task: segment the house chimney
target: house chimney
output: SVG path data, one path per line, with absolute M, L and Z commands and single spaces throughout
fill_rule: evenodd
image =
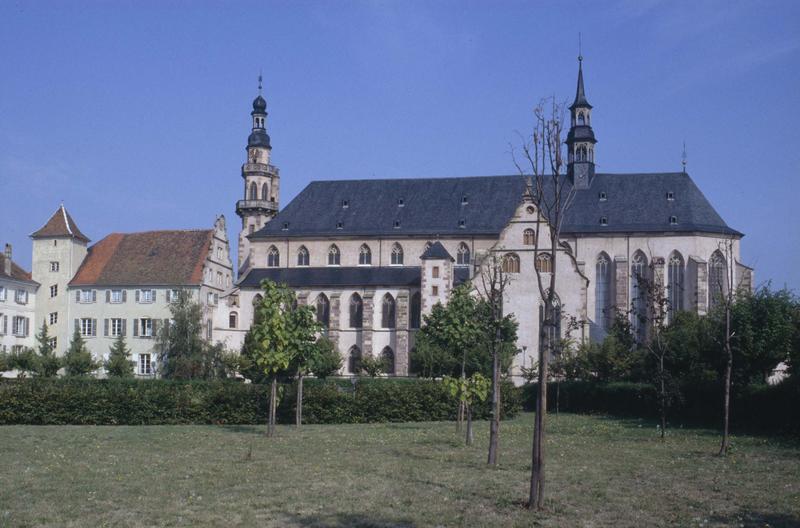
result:
M 4 264 L 4 274 L 10 277 L 11 273 L 12 245 L 6 242 L 4 253 L 5 257 Z

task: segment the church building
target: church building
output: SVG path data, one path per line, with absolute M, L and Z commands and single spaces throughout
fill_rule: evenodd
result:
M 271 143 L 266 131 L 266 102 L 260 94 L 253 103 L 252 128 L 242 171 L 244 195 L 235 208 L 243 223 L 239 238 L 239 279 L 229 299 L 230 320 L 240 322 L 225 338 L 229 347 L 238 349 L 253 315 L 253 302 L 259 298 L 259 284 L 264 278 L 287 284 L 296 291 L 299 301 L 315 307 L 318 319 L 345 359 L 342 374 L 350 374 L 358 357 L 380 355 L 391 362 L 393 375 L 407 375 L 416 332 L 433 305 L 446 302 L 454 286 L 476 277 L 491 255 L 499 256 L 510 279 L 503 307 L 519 321 L 518 354 L 511 375 L 519 376 L 521 367 L 533 365 L 538 350 L 541 302 L 535 270 L 548 273 L 556 258 L 559 271 L 558 296 L 562 318 L 573 316 L 583 322 L 576 338 L 601 340 L 618 310 L 623 313 L 645 302 L 637 277 L 658 273 L 669 297 L 670 313 L 688 309 L 703 314 L 716 302 L 730 270 L 736 284 L 752 288 L 753 272 L 739 260 L 741 233 L 727 225 L 686 172 L 604 173 L 595 172 L 596 138 L 584 85 L 581 57 L 566 147 L 568 153 L 567 184 L 575 196 L 563 222 L 560 250 L 554 255 L 535 247 L 537 212 L 530 198 L 528 179 L 520 175 L 426 179 L 420 178 L 313 181 L 281 210 L 279 206 L 279 170 L 271 164 Z
M 518 355 L 512 374 L 533 363 L 537 353 L 541 303 L 534 269 L 548 273 L 554 257 L 561 273 L 557 292 L 563 318 L 573 316 L 582 321 L 580 339 L 602 339 L 615 314 L 645 302 L 636 277 L 657 272 L 668 293 L 671 311 L 692 310 L 704 314 L 719 296 L 723 276 L 732 270 L 735 284 L 752 287 L 752 269 L 739 262 L 739 244 L 743 234 L 727 226 L 686 172 L 633 173 L 596 173 L 592 110 L 585 93 L 581 59 L 575 99 L 570 107 L 571 125 L 566 141 L 568 156 L 567 184 L 575 192 L 561 231 L 562 246 L 555 256 L 534 248 L 538 215 L 528 195 L 528 181 L 521 175 L 425 179 L 420 178 L 320 181 L 312 182 L 283 209 L 279 210 L 279 170 L 270 163 L 271 145 L 266 130 L 266 102 L 260 94 L 253 103 L 253 124 L 242 172 L 245 194 L 236 207 L 243 224 L 239 239 L 240 277 L 233 295 L 239 327 L 227 338 L 232 349 L 240 346 L 263 278 L 285 283 L 295 289 L 300 302 L 314 305 L 319 319 L 345 359 L 344 374 L 350 373 L 356 360 L 363 355 L 381 355 L 394 365 L 392 374 L 408 375 L 410 353 L 423 316 L 438 302 L 446 303 L 453 287 L 476 276 L 491 254 L 499 256 L 510 279 L 503 308 L 519 321 Z M 733 250 L 726 256 L 722 249 L 731 240 Z

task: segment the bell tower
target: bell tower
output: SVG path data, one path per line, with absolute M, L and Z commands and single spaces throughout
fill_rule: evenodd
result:
M 569 108 L 571 116 L 571 126 L 566 141 L 568 152 L 568 174 L 573 184 L 576 189 L 587 189 L 595 175 L 594 148 L 597 142 L 591 127 L 591 115 L 592 107 L 588 102 L 585 95 L 582 67 L 583 56 L 578 55 L 579 69 L 576 96 L 574 101 Z
M 237 201 L 236 213 L 243 220 L 238 242 L 238 264 L 240 274 L 249 268 L 250 242 L 247 236 L 262 228 L 277 213 L 279 205 L 279 169 L 271 164 L 271 150 L 270 137 L 266 132 L 267 104 L 262 95 L 262 78 L 259 74 L 258 95 L 253 101 L 252 120 L 252 127 L 246 147 L 247 158 L 241 169 L 241 174 L 244 181 L 244 190 L 243 199 Z

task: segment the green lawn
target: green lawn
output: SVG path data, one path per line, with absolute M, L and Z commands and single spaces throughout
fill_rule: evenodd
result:
M 725 460 L 715 457 L 719 437 L 711 430 L 673 430 L 662 444 L 654 425 L 644 422 L 573 415 L 551 416 L 548 444 L 548 512 L 535 515 L 523 509 L 529 475 L 532 414 L 526 414 L 501 425 L 500 468 L 485 467 L 488 423 L 477 422 L 476 446 L 464 448 L 451 423 L 425 423 L 327 426 L 279 427 L 276 438 L 264 438 L 262 427 L 170 426 L 8 426 L 0 428 L 0 526 L 15 526 L 371 526 L 800 526 L 800 446 L 758 437 L 735 436 L 733 454 Z

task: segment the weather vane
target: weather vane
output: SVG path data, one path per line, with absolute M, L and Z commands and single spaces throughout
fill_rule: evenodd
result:
M 582 56 L 582 47 L 581 34 L 579 31 L 579 53 L 578 60 L 581 61 L 582 61 L 583 57 Z

